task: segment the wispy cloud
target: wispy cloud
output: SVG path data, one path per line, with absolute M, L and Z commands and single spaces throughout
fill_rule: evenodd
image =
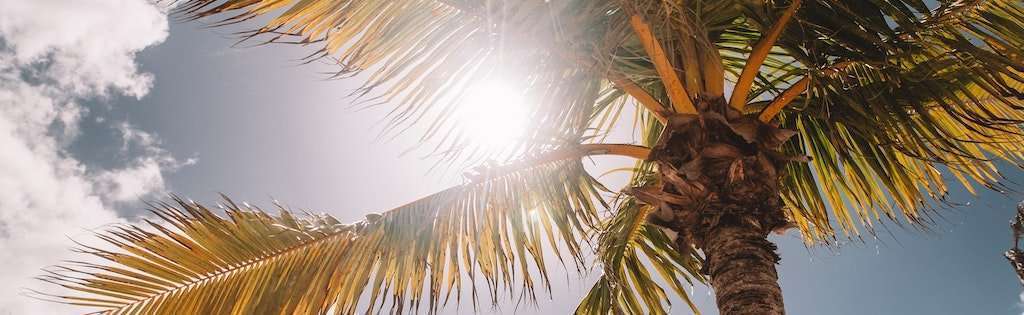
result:
M 26 287 L 38 287 L 31 277 L 40 273 L 39 268 L 69 258 L 70 236 L 89 234 L 87 230 L 120 220 L 114 210 L 117 205 L 164 189 L 163 173 L 195 161 L 180 162 L 160 147 L 159 138 L 126 123 L 114 126 L 122 133 L 125 147 L 133 146 L 143 149 L 133 150 L 128 165 L 110 169 L 89 168 L 67 151 L 67 146 L 81 133 L 77 125 L 90 111 L 80 103 L 84 100 L 120 95 L 141 98 L 152 88 L 154 78 L 138 69 L 134 54 L 143 49 L 162 42 L 168 31 L 166 14 L 146 0 L 0 0 L 0 253 L 0 313 L 27 314 L 67 313 L 57 305 L 26 298 L 18 294 Z

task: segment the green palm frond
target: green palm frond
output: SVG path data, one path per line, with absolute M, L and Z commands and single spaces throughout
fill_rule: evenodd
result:
M 1020 57 L 1013 47 L 1020 47 L 1020 12 L 1019 3 L 1015 1 L 941 1 L 938 7 L 930 9 L 922 2 L 913 0 L 859 1 L 818 0 L 805 2 L 797 12 L 792 24 L 784 30 L 772 54 L 782 64 L 787 64 L 803 71 L 781 71 L 790 74 L 775 82 L 763 81 L 758 89 L 779 91 L 801 77 L 844 61 L 851 61 L 886 71 L 906 70 L 936 56 L 961 59 L 965 63 L 955 68 L 938 68 L 950 72 L 972 73 L 980 80 L 995 81 L 989 79 L 1004 75 L 1020 78 L 1009 69 L 1020 71 Z M 717 40 L 719 47 L 730 53 L 726 58 L 726 71 L 734 73 L 762 32 L 771 26 L 781 11 L 788 7 L 785 1 L 741 2 L 743 17 L 734 21 Z M 765 64 L 761 73 L 779 72 L 779 67 Z M 903 77 L 904 82 L 912 77 Z
M 799 131 L 798 141 L 787 144 L 787 153 L 813 157 L 809 164 L 788 164 L 783 193 L 793 219 L 809 241 L 834 239 L 837 229 L 848 236 L 857 235 L 864 226 L 870 231 L 877 220 L 907 221 L 917 224 L 927 224 L 934 200 L 943 200 L 947 191 L 946 181 L 955 180 L 974 192 L 974 184 L 998 189 L 1000 178 L 993 161 L 1004 160 L 1020 165 L 1023 140 L 1019 126 L 1024 120 L 1020 110 L 1024 104 L 1024 61 L 1020 57 L 1024 17 L 1018 1 L 944 1 L 930 8 L 920 1 L 804 1 L 791 26 L 787 27 L 760 72 L 765 77 L 755 81 L 748 113 L 762 110 L 756 100 L 775 97 L 802 80 L 809 77 L 808 94 L 798 98 L 779 115 L 780 126 Z M 745 19 L 740 19 L 720 37 L 728 73 L 739 64 L 761 32 L 769 27 L 781 10 L 787 7 L 786 1 L 744 5 Z
M 700 272 L 701 259 L 689 245 L 682 249 L 658 227 L 649 223 L 647 217 L 654 207 L 639 203 L 630 196 L 621 201 L 615 214 L 602 226 L 598 242 L 598 260 L 603 273 L 577 308 L 576 314 L 668 314 L 674 311 L 664 288 L 654 280 L 659 279 L 677 295 L 683 299 L 694 313 L 700 313 L 691 301 L 682 281 L 692 286 L 694 281 L 705 281 Z M 657 276 L 652 275 L 652 270 L 656 272 Z
M 367 215 L 365 220 L 346 225 L 325 214 L 299 218 L 283 208 L 278 215 L 227 201 L 226 218 L 199 204 L 176 199 L 176 205 L 160 204 L 153 210 L 166 224 L 147 221 L 149 228 L 130 226 L 108 230 L 99 237 L 120 251 L 84 246 L 81 251 L 106 259 L 109 264 L 73 263 L 55 267 L 40 279 L 75 290 L 80 294 L 57 297 L 67 303 L 102 308 L 104 313 L 131 314 L 223 314 L 227 313 L 276 314 L 356 313 L 361 307 L 370 311 L 389 303 L 393 312 L 424 308 L 434 312 L 452 297 L 461 301 L 464 282 L 473 288 L 472 301 L 477 302 L 476 280 L 484 280 L 494 304 L 506 288 L 510 295 L 515 287 L 528 299 L 534 299 L 536 288 L 550 288 L 544 256 L 545 248 L 582 266 L 584 241 L 600 221 L 596 209 L 601 186 L 585 172 L 579 158 L 588 153 L 601 154 L 610 151 L 599 146 L 591 152 L 569 147 L 507 166 L 486 168 L 470 177 L 474 180 L 383 213 Z
M 897 220 L 902 218 L 914 223 L 927 223 L 928 200 L 943 200 L 948 189 L 945 181 L 956 180 L 973 193 L 975 184 L 999 190 L 1001 177 L 996 168 L 996 160 L 1004 160 L 1019 165 L 1024 159 L 1024 136 L 1015 121 L 1024 121 L 1023 113 L 1014 107 L 1024 102 L 1003 102 L 991 95 L 979 96 L 974 99 L 954 100 L 960 104 L 944 104 L 907 111 L 864 109 L 869 112 L 848 112 L 834 119 L 817 115 L 795 115 L 782 118 L 783 126 L 801 131 L 799 141 L 787 147 L 788 151 L 815 157 L 809 165 L 789 165 L 785 196 L 796 211 L 794 215 L 801 225 L 813 224 L 804 230 L 826 238 L 832 234 L 829 220 L 834 220 L 843 231 L 856 234 L 858 225 L 870 227 L 873 221 L 884 218 Z M 870 88 L 846 90 L 847 96 L 861 92 L 874 94 L 876 104 L 898 106 L 909 98 L 925 98 L 929 96 L 915 93 L 947 85 L 948 81 L 906 84 L 904 89 L 888 91 Z M 992 113 L 993 117 L 988 118 L 959 110 L 947 111 L 950 107 L 942 105 L 965 106 L 977 111 Z M 893 122 L 878 126 L 877 115 L 887 115 Z M 826 209 L 843 209 L 851 211 L 833 210 L 836 216 L 830 219 Z M 822 105 L 814 101 L 810 106 Z

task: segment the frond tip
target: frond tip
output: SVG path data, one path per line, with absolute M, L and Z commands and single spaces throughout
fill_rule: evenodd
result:
M 121 251 L 115 251 L 82 245 L 80 251 L 110 261 L 108 265 L 85 262 L 76 262 L 56 267 L 40 279 L 85 294 L 78 296 L 60 296 L 61 300 L 69 304 L 103 308 L 107 314 L 154 314 L 187 313 L 207 314 L 246 313 L 316 313 L 324 308 L 327 297 L 334 299 L 344 295 L 340 282 L 346 277 L 339 277 L 345 270 L 335 267 L 358 242 L 357 233 L 373 224 L 368 222 L 351 225 L 341 224 L 331 216 L 314 216 L 299 219 L 284 209 L 276 217 L 258 209 L 238 206 L 228 200 L 225 219 L 202 205 L 175 198 L 176 206 L 166 203 L 154 206 L 152 212 L 166 221 L 167 226 L 145 220 L 154 231 L 137 226 L 118 227 L 97 236 Z

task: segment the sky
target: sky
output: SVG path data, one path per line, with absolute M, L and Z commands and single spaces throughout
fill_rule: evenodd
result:
M 416 153 L 402 154 L 417 141 L 414 133 L 387 142 L 377 138 L 385 108 L 355 110 L 345 95 L 361 82 L 357 80 L 325 80 L 329 65 L 298 63 L 307 50 L 284 46 L 233 48 L 229 31 L 204 29 L 196 23 L 174 24 L 145 0 L 0 0 L 0 253 L 0 314 L 74 313 L 76 309 L 29 299 L 21 293 L 40 284 L 30 278 L 41 273 L 40 268 L 74 256 L 69 238 L 86 239 L 91 232 L 113 223 L 137 221 L 145 212 L 140 200 L 157 200 L 170 193 L 214 204 L 220 192 L 255 205 L 269 206 L 275 199 L 293 208 L 327 212 L 345 221 L 360 220 L 365 213 L 382 211 L 458 183 L 460 171 L 428 171 L 434 162 Z M 786 306 L 790 314 L 1022 314 L 1021 287 L 1001 253 L 1011 245 L 1007 223 L 1023 193 L 982 192 L 977 197 L 955 188 L 949 198 L 964 205 L 941 213 L 943 218 L 929 232 L 889 225 L 892 235 L 882 231 L 878 239 L 847 242 L 837 249 L 804 246 L 795 233 L 771 237 L 779 244 L 782 261 L 779 270 Z M 579 275 L 555 265 L 552 297 L 541 296 L 536 306 L 506 303 L 488 313 L 552 314 L 569 313 L 593 283 L 594 275 Z M 713 299 L 707 288 L 696 287 L 692 293 L 704 314 L 716 314 Z M 1024 172 L 1004 167 L 1009 182 L 1024 183 Z M 687 314 L 689 309 L 677 301 L 674 313 Z M 470 313 L 471 307 L 464 306 L 446 313 Z

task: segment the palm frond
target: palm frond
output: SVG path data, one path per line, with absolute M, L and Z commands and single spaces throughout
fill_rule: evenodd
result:
M 738 110 L 742 110 L 748 101 L 747 96 L 749 95 L 750 89 L 756 76 L 760 73 L 760 69 L 772 48 L 796 11 L 800 6 L 802 0 L 793 0 L 787 9 L 775 20 L 770 28 L 765 32 L 755 45 L 752 46 L 751 51 L 737 81 L 733 93 L 730 98 L 729 103 L 731 107 Z
M 621 24 L 607 21 L 619 17 L 606 14 L 610 8 L 606 1 L 515 1 L 484 2 L 449 0 L 400 0 L 396 1 L 336 0 L 180 0 L 174 10 L 174 14 L 184 19 L 211 19 L 213 27 L 240 24 L 252 29 L 240 33 L 245 41 L 261 43 L 294 43 L 314 47 L 309 60 L 329 60 L 338 66 L 336 77 L 360 76 L 366 82 L 352 94 L 361 106 L 387 105 L 393 108 L 386 117 L 385 134 L 396 134 L 418 124 L 424 125 L 423 142 L 435 146 L 430 153 L 440 155 L 443 161 L 491 158 L 485 155 L 453 118 L 454 109 L 464 100 L 465 92 L 476 84 L 497 78 L 524 92 L 524 105 L 530 114 L 530 133 L 523 137 L 518 152 L 537 152 L 550 148 L 552 142 L 579 135 L 586 129 L 599 91 L 601 72 L 590 64 L 581 63 L 572 56 L 590 56 L 595 43 L 602 41 L 609 29 Z
M 935 200 L 943 201 L 947 190 L 946 181 L 958 181 L 972 191 L 977 184 L 999 190 L 1001 178 L 994 165 L 996 159 L 1020 165 L 1022 108 L 1024 100 L 1021 52 L 1024 20 L 1018 1 L 943 1 L 931 8 L 918 1 L 860 1 L 818 0 L 804 2 L 794 17 L 794 24 L 784 30 L 762 69 L 763 80 L 754 80 L 754 95 L 762 94 L 763 106 L 752 106 L 748 113 L 757 113 L 765 107 L 773 107 L 766 118 L 781 110 L 780 125 L 800 132 L 799 141 L 787 145 L 788 154 L 812 156 L 810 164 L 789 164 L 783 190 L 793 218 L 809 241 L 834 238 L 836 228 L 847 235 L 858 235 L 862 226 L 871 231 L 875 221 L 882 219 L 910 222 L 922 226 L 929 221 Z M 722 34 L 723 56 L 740 59 L 750 53 L 749 46 L 769 28 L 787 1 L 743 5 L 746 19 Z M 726 62 L 728 70 L 738 64 Z
M 675 239 L 667 235 L 664 229 L 653 223 L 659 220 L 654 206 L 644 204 L 630 194 L 619 194 L 614 205 L 615 209 L 612 215 L 605 219 L 598 230 L 597 261 L 602 272 L 600 277 L 575 310 L 577 314 L 665 314 L 674 313 L 669 294 L 673 293 L 685 301 L 692 312 L 700 313 L 689 297 L 683 281 L 692 287 L 693 283 L 707 281 L 700 270 L 703 261 L 688 241 Z M 632 169 L 632 175 L 626 187 L 644 187 L 657 181 L 657 164 L 641 158 Z M 654 128 L 647 131 L 646 142 L 656 142 L 661 128 L 656 117 L 646 117 L 645 126 Z M 665 287 L 672 291 L 666 294 Z
M 644 158 L 647 149 L 633 146 L 586 145 L 579 147 L 568 147 L 502 167 L 486 167 L 469 176 L 471 181 L 383 213 L 366 215 L 366 220 L 346 225 L 328 215 L 298 216 L 283 208 L 275 216 L 249 205 L 240 206 L 226 199 L 225 217 L 197 203 L 174 198 L 175 204 L 158 203 L 152 211 L 166 223 L 146 221 L 148 228 L 137 226 L 118 227 L 98 236 L 119 250 L 83 246 L 81 251 L 108 260 L 109 264 L 74 262 L 55 267 L 40 279 L 77 291 L 77 295 L 57 296 L 62 302 L 101 308 L 104 313 L 131 314 L 212 314 L 235 313 L 277 314 L 308 313 L 353 313 L 363 309 L 371 312 L 390 303 L 390 312 L 424 309 L 434 312 L 454 295 L 455 300 L 462 300 L 462 286 L 468 281 L 474 303 L 479 297 L 475 280 L 483 280 L 494 304 L 506 289 L 510 295 L 517 289 L 524 299 L 534 299 L 536 288 L 550 288 L 544 255 L 545 247 L 574 262 L 578 268 L 583 265 L 582 245 L 599 222 L 596 202 L 601 202 L 599 184 L 585 172 L 579 158 L 591 154 L 622 154 Z
M 704 277 L 700 274 L 701 259 L 687 243 L 683 249 L 659 228 L 649 223 L 647 218 L 652 210 L 651 206 L 641 204 L 631 197 L 625 197 L 612 217 L 602 227 L 598 246 L 600 250 L 598 257 L 603 273 L 576 310 L 576 314 L 665 314 L 674 313 L 669 297 L 663 286 L 654 281 L 658 278 L 677 295 L 683 299 L 694 313 L 700 313 L 691 301 L 682 281 L 692 286 L 694 281 L 704 282 Z M 657 276 L 652 275 L 651 270 L 655 271 Z
M 787 148 L 790 153 L 813 156 L 811 164 L 789 165 L 784 194 L 795 211 L 792 215 L 808 234 L 809 240 L 833 235 L 831 221 L 837 222 L 842 230 L 855 235 L 859 224 L 870 228 L 873 221 L 884 218 L 896 220 L 902 219 L 919 224 L 928 223 L 927 210 L 931 209 L 930 200 L 943 200 L 948 190 L 945 181 L 956 180 L 973 192 L 975 183 L 1000 191 L 1002 177 L 996 169 L 996 160 L 1004 160 L 1019 165 L 1024 161 L 1024 135 L 1014 121 L 1024 120 L 1024 114 L 1012 103 L 1005 103 L 990 95 L 972 100 L 961 100 L 961 105 L 969 105 L 979 113 L 986 112 L 996 115 L 986 118 L 957 110 L 950 112 L 945 104 L 905 111 L 862 109 L 868 112 L 850 112 L 841 116 L 795 115 L 782 119 L 783 126 L 800 131 L 800 140 Z M 861 91 L 875 95 L 875 104 L 897 105 L 908 98 L 925 98 L 929 96 L 915 93 L 941 87 L 942 83 L 924 82 L 920 84 L 908 84 L 905 89 L 887 91 L 867 88 L 846 90 L 849 96 Z M 884 125 L 874 124 L 879 120 L 894 120 Z M 884 119 L 868 118 L 874 115 L 891 116 Z M 826 209 L 832 209 L 835 217 L 829 215 Z M 984 124 L 971 121 L 983 118 Z
M 640 42 L 643 48 L 658 74 L 670 101 L 676 112 L 690 114 L 695 113 L 696 111 L 691 99 L 691 93 L 687 91 L 676 72 L 676 68 L 672 65 L 670 57 L 665 51 L 660 41 L 652 31 L 650 26 L 639 13 L 630 15 L 630 24 Z
M 670 109 L 692 114 L 694 103 L 723 96 L 724 80 L 739 81 L 734 107 L 798 132 L 797 140 L 785 144 L 783 154 L 813 157 L 806 163 L 788 163 L 781 190 L 790 216 L 809 242 L 857 235 L 884 220 L 925 224 L 936 200 L 942 201 L 952 178 L 973 191 L 975 184 L 999 190 L 998 159 L 1024 166 L 1024 13 L 1019 0 L 968 0 L 929 2 L 914 0 L 643 1 L 287 0 L 181 0 L 174 12 L 185 19 L 219 18 L 213 26 L 253 22 L 256 28 L 240 33 L 245 40 L 314 46 L 310 59 L 337 63 L 337 78 L 362 75 L 367 82 L 352 94 L 364 105 L 392 104 L 387 132 L 399 132 L 414 124 L 425 123 L 424 139 L 446 161 L 480 157 L 451 115 L 469 87 L 496 75 L 520 84 L 531 114 L 529 132 L 515 152 L 549 152 L 507 165 L 475 168 L 469 182 L 353 224 L 343 224 L 328 216 L 297 217 L 284 209 L 277 215 L 227 201 L 226 218 L 196 203 L 156 204 L 155 213 L 175 228 L 148 221 L 149 227 L 119 227 L 99 236 L 120 251 L 83 246 L 83 251 L 110 261 L 110 266 L 83 262 L 56 267 L 41 279 L 78 291 L 81 295 L 57 297 L 67 303 L 98 307 L 113 313 L 347 313 L 381 310 L 437 309 L 452 297 L 461 301 L 463 283 L 470 283 L 473 302 L 478 301 L 477 276 L 486 284 L 492 303 L 507 290 L 531 298 L 548 283 L 544 249 L 583 266 L 583 244 L 596 232 L 603 275 L 576 311 L 582 313 L 669 313 L 667 286 L 686 299 L 681 280 L 703 280 L 696 268 L 700 261 L 686 242 L 674 242 L 647 218 L 655 209 L 625 195 L 610 218 L 600 218 L 596 209 L 601 185 L 583 170 L 579 157 L 607 153 L 646 158 L 646 147 L 585 145 L 611 133 L 628 103 L 638 104 L 633 128 L 649 148 L 659 141 Z M 656 179 L 655 164 L 639 160 L 629 187 L 639 188 Z M 665 285 L 654 285 L 651 270 L 656 271 Z

